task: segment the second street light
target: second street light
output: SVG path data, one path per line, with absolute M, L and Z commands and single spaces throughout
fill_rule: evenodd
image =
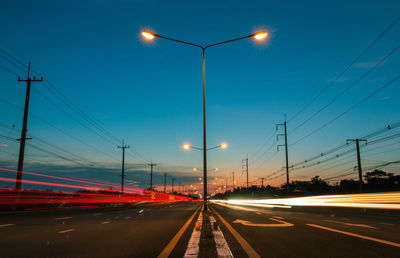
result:
M 197 44 L 192 43 L 171 38 L 158 35 L 149 31 L 142 31 L 141 33 L 144 39 L 149 40 L 153 40 L 157 38 L 165 39 L 179 43 L 196 47 L 202 49 L 203 63 L 203 67 L 202 65 L 203 71 L 203 148 L 200 149 L 203 151 L 203 164 L 204 192 L 204 210 L 207 211 L 207 154 L 206 127 L 206 104 L 205 83 L 205 50 L 211 47 L 220 45 L 231 42 L 249 38 L 253 38 L 256 40 L 262 40 L 268 37 L 268 33 L 264 31 L 258 32 L 250 35 L 229 40 L 204 46 Z

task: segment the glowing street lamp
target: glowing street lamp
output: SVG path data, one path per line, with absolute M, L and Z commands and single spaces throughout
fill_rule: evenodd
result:
M 256 40 L 262 40 L 266 38 L 267 38 L 268 34 L 267 32 L 261 32 L 254 34 L 253 38 L 254 37 Z
M 189 150 L 193 148 L 194 149 L 203 151 L 204 149 L 199 147 L 193 146 L 189 144 L 185 144 L 181 147 L 185 150 Z M 206 151 L 207 151 L 219 148 L 223 149 L 223 150 L 227 148 L 228 146 L 228 144 L 226 143 L 221 143 L 220 145 L 216 146 L 206 149 Z
M 155 38 L 155 34 L 151 33 L 152 32 L 142 31 L 141 33 L 144 38 L 148 40 L 153 40 Z
M 219 147 L 222 149 L 226 149 L 228 147 L 227 143 L 222 143 Z
M 202 50 L 203 62 L 203 79 L 202 77 L 203 85 L 203 148 L 200 149 L 203 151 L 203 166 L 204 188 L 203 187 L 204 195 L 203 197 L 204 201 L 204 211 L 207 211 L 207 151 L 206 136 L 206 113 L 205 76 L 205 53 L 208 48 L 228 43 L 248 38 L 253 38 L 256 40 L 262 40 L 268 37 L 268 33 L 264 31 L 258 32 L 250 35 L 229 40 L 216 43 L 204 46 L 167 37 L 161 36 L 149 31 L 142 31 L 141 33 L 143 37 L 147 40 L 153 40 L 156 38 L 160 38 L 191 46 L 199 48 Z M 195 147 L 188 145 L 185 149 L 187 150 Z M 228 146 L 224 144 L 224 147 L 218 146 L 224 149 Z
M 220 169 L 218 168 L 211 168 L 213 169 L 208 169 L 208 171 L 217 171 Z M 196 172 L 200 170 L 197 168 L 193 168 L 193 172 L 194 171 Z

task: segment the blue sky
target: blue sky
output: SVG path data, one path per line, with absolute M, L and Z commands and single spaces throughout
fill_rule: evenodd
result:
M 202 145 L 202 111 L 201 50 L 161 39 L 148 43 L 140 38 L 140 30 L 149 29 L 159 34 L 204 45 L 250 34 L 258 30 L 268 30 L 269 38 L 263 43 L 248 39 L 208 49 L 206 63 L 208 143 L 211 147 L 223 141 L 230 143 L 227 151 L 217 150 L 209 153 L 209 167 L 222 168 L 214 175 L 223 177 L 235 169 L 238 183 L 243 183 L 244 177 L 241 172 L 241 159 L 249 155 L 251 181 L 264 177 L 281 168 L 284 163 L 284 153 L 280 152 L 268 160 L 276 151 L 275 135 L 264 147 L 260 148 L 275 130 L 275 124 L 282 122 L 286 112 L 289 132 L 331 100 L 397 46 L 400 41 L 400 23 L 396 24 L 336 82 L 310 106 L 292 120 L 293 116 L 340 73 L 390 24 L 397 18 L 400 8 L 399 1 L 200 1 L 144 1 L 140 0 L 96 1 L 12 1 L 2 0 L 0 11 L 0 48 L 26 63 L 30 60 L 35 71 L 39 72 L 84 112 L 117 137 L 136 149 L 144 158 L 138 157 L 131 149 L 127 161 L 134 168 L 151 160 L 158 163 L 157 171 L 167 171 L 187 183 L 198 180 L 198 175 L 190 169 L 202 166 L 201 152 L 182 152 L 181 145 L 185 142 Z M 360 137 L 398 121 L 400 111 L 397 97 L 400 92 L 397 81 L 327 127 L 289 148 L 290 164 L 296 163 L 344 143 L 346 139 Z M 43 139 L 98 164 L 98 168 L 106 168 L 118 172 L 121 151 L 64 114 L 40 95 L 38 91 L 57 103 L 76 118 L 74 113 L 66 107 L 40 83 L 35 83 L 32 90 L 30 112 L 110 155 L 106 156 L 70 138 L 33 117 L 29 121 L 29 132 L 36 138 Z M 400 59 L 396 52 L 334 103 L 289 136 L 289 145 L 344 111 L 387 82 L 397 76 Z M 0 68 L 0 86 L 1 98 L 23 108 L 25 86 L 6 70 Z M 68 166 L 75 165 L 32 149 L 27 146 L 26 168 L 36 168 L 38 162 L 51 173 L 52 168 L 63 165 Z M 7 126 L 21 127 L 22 112 L 0 101 L 0 122 Z M 393 141 L 391 146 L 383 146 L 376 152 L 389 150 L 384 154 L 366 157 L 366 161 L 396 161 L 398 144 Z M 13 168 L 18 150 L 17 142 L 7 142 L 8 146 L 2 148 L 3 165 Z M 0 57 L 0 64 L 23 77 L 26 73 Z M 0 134 L 16 138 L 18 130 L 3 127 Z M 327 177 L 337 175 L 343 168 L 326 171 L 321 169 L 316 172 Z M 293 174 L 293 179 L 305 179 L 315 172 L 299 171 Z M 350 157 L 344 168 L 353 168 L 355 155 Z M 285 179 L 281 177 L 267 182 L 278 186 Z M 118 182 L 119 177 L 100 175 L 105 179 Z M 80 176 L 97 178 L 95 173 L 84 173 Z M 140 186 L 146 185 L 145 179 L 137 179 Z M 162 183 L 162 177 L 157 177 L 156 184 Z M 138 169 L 145 175 L 147 167 Z M 133 171 L 129 177 L 136 179 Z

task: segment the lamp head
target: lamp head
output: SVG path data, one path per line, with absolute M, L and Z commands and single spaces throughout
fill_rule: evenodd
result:
M 268 34 L 267 32 L 263 31 L 261 32 L 256 33 L 252 36 L 257 40 L 262 40 L 266 38 L 267 38 Z
M 228 144 L 226 143 L 221 143 L 220 146 L 221 149 L 226 149 L 228 146 Z
M 143 37 L 147 40 L 152 40 L 156 37 L 155 34 L 151 33 L 153 32 L 146 31 L 142 31 L 141 33 Z

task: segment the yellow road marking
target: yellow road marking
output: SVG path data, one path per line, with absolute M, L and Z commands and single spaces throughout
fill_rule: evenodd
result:
M 218 217 L 221 221 L 235 238 L 249 257 L 253 258 L 259 258 L 261 257 L 250 245 L 231 225 L 217 212 L 213 209 L 212 210 Z
M 156 257 L 161 258 L 167 258 L 173 250 L 183 234 L 201 207 L 200 207 L 196 209 L 196 210 L 193 214 L 186 222 L 178 232 L 170 241 L 160 254 Z
M 365 236 L 353 233 L 340 230 L 326 227 L 318 225 L 312 224 L 306 224 L 306 225 L 322 229 L 330 231 L 347 235 L 360 238 L 377 242 L 384 244 L 393 246 L 398 247 L 400 247 L 400 244 L 398 243 L 393 242 L 385 240 L 375 238 L 367 236 Z

